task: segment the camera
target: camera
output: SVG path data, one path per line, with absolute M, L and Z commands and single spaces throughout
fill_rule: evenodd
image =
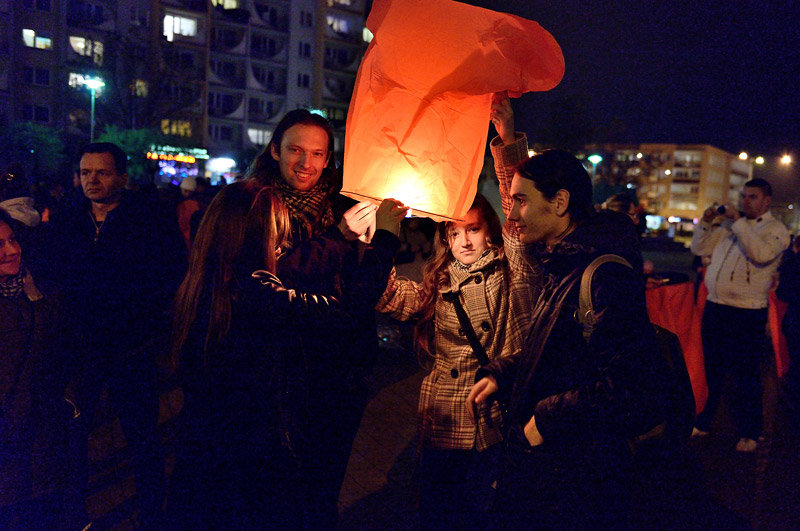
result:
M 725 205 L 721 205 L 716 208 L 717 213 L 721 215 L 724 215 L 726 211 L 726 207 Z

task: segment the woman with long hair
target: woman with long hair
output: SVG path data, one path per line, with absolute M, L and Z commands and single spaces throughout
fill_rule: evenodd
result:
M 471 333 L 488 360 L 518 353 L 522 346 L 531 307 L 534 271 L 523 263 L 521 244 L 513 232 L 503 232 L 498 216 L 487 200 L 478 193 L 463 221 L 440 222 L 434 237 L 433 254 L 425 266 L 421 283 L 391 275 L 387 289 L 376 309 L 400 320 L 416 319 L 415 346 L 419 356 L 433 358 L 432 370 L 422 383 L 418 409 L 421 452 L 420 469 L 420 523 L 423 528 L 486 528 L 493 498 L 493 485 L 499 472 L 499 452 L 501 413 L 497 402 L 485 408 L 474 424 L 463 407 L 483 358 L 472 346 Z
M 169 498 L 170 528 L 258 528 L 280 526 L 302 526 L 321 501 L 313 494 L 314 473 L 305 466 L 313 426 L 308 425 L 307 375 L 309 367 L 330 353 L 305 349 L 302 337 L 310 330 L 335 338 L 353 325 L 348 313 L 350 296 L 355 299 L 358 282 L 344 288 L 342 299 L 306 294 L 284 288 L 274 273 L 290 232 L 287 211 L 274 189 L 249 181 L 230 185 L 219 192 L 206 211 L 193 244 L 189 269 L 176 297 L 171 360 L 179 373 L 185 398 L 175 472 Z M 400 221 L 391 206 L 378 209 L 377 228 L 389 228 Z

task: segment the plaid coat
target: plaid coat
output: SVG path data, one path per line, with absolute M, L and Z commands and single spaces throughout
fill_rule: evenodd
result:
M 469 418 L 465 406 L 468 393 L 475 381 L 475 375 L 480 365 L 461 327 L 453 305 L 442 297 L 443 292 L 457 293 L 474 329 L 490 360 L 520 352 L 530 321 L 530 313 L 538 292 L 539 276 L 524 259 L 523 247 L 511 223 L 507 222 L 503 232 L 504 250 L 493 250 L 473 264 L 466 271 L 456 268 L 452 262 L 449 267 L 450 285 L 440 292 L 435 304 L 434 341 L 436 354 L 432 371 L 423 381 L 418 409 L 422 444 L 442 449 L 463 450 L 475 449 L 481 451 L 502 439 L 499 428 L 501 419 L 497 402 L 482 409 L 477 428 Z M 418 316 L 420 309 L 421 285 L 411 280 L 399 278 L 393 270 L 387 288 L 376 309 L 400 320 L 408 320 Z M 527 141 L 522 137 L 510 146 L 493 147 L 498 175 L 502 174 L 501 191 L 505 213 L 510 209 L 509 184 L 516 164 L 527 157 Z

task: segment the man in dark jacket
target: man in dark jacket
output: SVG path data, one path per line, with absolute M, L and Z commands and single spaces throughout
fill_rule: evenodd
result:
M 334 161 L 334 138 L 332 129 L 327 119 L 303 109 L 297 109 L 286 114 L 277 126 L 270 142 L 257 157 L 248 173 L 249 177 L 279 190 L 289 213 L 292 227 L 290 247 L 278 262 L 278 275 L 288 288 L 329 296 L 341 297 L 343 287 L 352 282 L 363 283 L 361 304 L 353 310 L 353 325 L 350 334 L 318 328 L 301 338 L 310 351 L 329 352 L 329 356 L 309 368 L 309 399 L 314 459 L 306 464 L 312 489 L 307 526 L 313 528 L 333 528 L 336 524 L 338 495 L 345 472 L 352 444 L 367 400 L 367 390 L 364 379 L 376 359 L 378 346 L 374 307 L 386 287 L 391 264 L 375 263 L 374 275 L 364 275 L 363 247 L 375 231 L 375 207 L 369 202 L 358 203 L 340 193 L 342 182 Z M 351 249 L 343 254 L 325 241 L 344 241 Z M 400 245 L 395 237 L 394 250 Z M 375 237 L 393 237 L 381 234 Z
M 87 438 L 100 395 L 107 388 L 109 399 L 114 405 L 132 455 L 140 523 L 145 527 L 156 525 L 162 499 L 163 464 L 157 431 L 158 399 L 156 389 L 156 348 L 170 324 L 165 314 L 185 267 L 185 250 L 176 226 L 158 213 L 145 201 L 123 190 L 127 182 L 127 157 L 119 147 L 110 143 L 94 143 L 82 148 L 80 162 L 80 178 L 85 200 L 56 224 L 63 285 L 65 314 L 74 379 L 69 391 L 80 412 L 84 431 L 77 453 L 84 485 L 87 475 Z
M 543 289 L 534 309 L 531 332 L 521 353 L 496 360 L 477 373 L 479 379 L 467 399 L 469 411 L 498 391 L 507 396 L 510 412 L 506 419 L 510 465 L 498 490 L 499 510 L 509 528 L 617 528 L 626 526 L 628 478 L 631 454 L 625 439 L 652 418 L 659 418 L 657 383 L 658 351 L 646 311 L 638 241 L 627 219 L 614 212 L 593 213 L 590 178 L 580 162 L 567 152 L 551 150 L 527 159 L 516 171 L 510 185 L 513 204 L 508 218 L 516 224 L 521 240 L 528 246 L 529 260 L 543 271 Z M 594 306 L 600 320 L 587 341 L 575 316 L 582 272 L 593 259 L 607 252 L 624 257 L 633 267 L 610 262 L 599 267 L 591 284 Z

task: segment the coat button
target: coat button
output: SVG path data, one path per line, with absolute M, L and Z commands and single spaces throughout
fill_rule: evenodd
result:
M 452 368 L 450 372 L 452 378 L 458 378 L 458 371 L 456 368 Z
M 490 324 L 487 321 L 483 321 L 480 326 L 483 331 L 488 332 L 491 328 Z
M 460 336 L 464 336 L 464 332 L 462 328 L 460 328 L 458 329 L 458 333 Z
M 482 277 L 478 276 L 476 276 L 474 281 L 475 281 L 476 284 L 480 284 L 482 281 Z

